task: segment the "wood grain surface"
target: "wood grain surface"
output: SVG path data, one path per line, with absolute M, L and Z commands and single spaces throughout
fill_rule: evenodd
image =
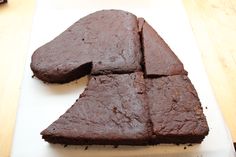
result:
M 216 98 L 224 117 L 225 121 L 229 128 L 234 142 L 236 142 L 236 125 L 235 121 L 236 117 L 236 1 L 234 0 L 184 0 L 184 5 L 188 16 L 199 48 L 201 53 L 205 68 Z
M 236 142 L 236 124 L 234 121 L 236 118 L 236 45 L 236 0 L 183 0 L 183 3 L 190 21 L 199 48 L 203 59 L 205 68 L 207 73 L 215 95 L 219 105 L 223 113 L 226 122 L 231 132 L 234 142 Z M 35 0 L 9 0 L 8 4 L 0 5 L 0 129 L 0 157 L 6 157 L 10 156 L 10 152 L 15 124 L 17 107 L 20 94 L 20 89 L 23 73 L 25 59 L 29 44 L 32 21 L 35 9 Z
M 0 5 L 0 157 L 6 157 L 10 156 L 10 152 L 15 124 L 18 101 L 20 93 L 20 87 L 23 76 L 23 72 L 25 60 L 26 55 L 28 47 L 33 15 L 35 3 L 33 0 L 15 0 L 11 1 L 9 0 L 9 4 Z

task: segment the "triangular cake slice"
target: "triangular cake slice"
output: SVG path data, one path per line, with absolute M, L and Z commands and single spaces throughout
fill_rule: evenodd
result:
M 145 73 L 147 77 L 151 77 L 166 76 L 172 75 L 187 74 L 187 72 L 185 71 L 182 63 L 170 48 L 167 44 L 159 35 L 143 18 L 139 18 L 139 31 L 141 31 L 144 59 Z
M 176 76 L 171 76 L 156 78 L 150 78 L 145 80 L 146 84 L 146 89 L 149 103 L 150 115 L 151 121 L 153 125 L 153 130 L 152 143 L 178 143 L 176 144 L 185 143 L 200 143 L 208 133 L 209 130 L 205 116 L 204 116 L 200 101 L 198 97 L 197 93 L 192 84 L 186 75 L 174 75 Z
M 145 97 L 145 85 L 142 72 L 129 74 L 92 76 L 85 91 L 80 96 L 80 97 L 70 109 L 41 133 L 43 138 L 47 141 L 52 143 L 73 144 L 100 144 L 123 145 L 121 144 L 130 145 L 143 145 L 148 144 L 149 135 L 151 131 L 148 112 L 149 112 Z
M 129 73 L 141 70 L 141 66 L 142 54 L 140 48 L 140 40 L 138 32 L 138 26 L 137 17 L 131 13 L 119 10 L 104 10 L 102 11 L 98 11 L 87 16 L 86 16 L 75 23 L 53 40 L 37 49 L 32 56 L 31 68 L 35 76 L 46 82 L 57 83 L 65 83 L 81 77 L 91 73 L 94 74 Z

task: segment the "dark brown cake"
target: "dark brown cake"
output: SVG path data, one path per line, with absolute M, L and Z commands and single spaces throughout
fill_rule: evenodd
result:
M 188 77 L 184 75 L 178 75 L 144 80 L 142 72 L 128 74 L 120 74 L 93 76 L 89 82 L 88 86 L 77 101 L 68 111 L 41 133 L 43 138 L 50 143 L 73 144 L 99 144 L 122 145 L 142 145 L 164 143 L 200 143 L 208 133 L 209 129 L 196 92 Z
M 145 79 L 148 98 L 150 112 L 150 116 L 153 126 L 153 134 L 152 143 L 200 143 L 208 133 L 209 129 L 196 91 L 187 76 L 183 75 L 178 75 L 174 76 L 163 77 L 156 79 Z
M 197 93 L 188 77 L 181 62 L 165 42 L 149 24 L 142 18 L 137 18 L 132 14 L 127 12 L 115 10 L 109 10 L 107 11 L 99 11 L 89 15 L 81 19 L 52 41 L 36 50 L 32 57 L 31 67 L 35 75 L 43 81 L 60 83 L 67 82 L 85 75 L 91 73 L 90 79 L 87 87 L 75 104 L 45 130 L 41 132 L 42 138 L 51 143 L 72 144 L 83 144 L 88 145 L 92 144 L 127 145 L 142 145 L 162 143 L 200 143 L 208 133 L 209 129 Z M 144 80 L 143 72 L 139 72 L 143 63 L 146 77 Z M 142 56 L 140 49 L 144 52 Z
M 139 19 L 139 27 L 142 31 L 142 39 L 145 67 L 145 73 L 147 77 L 167 76 L 171 75 L 186 74 L 188 73 L 185 71 L 182 63 L 161 37 L 158 34 L 146 21 L 144 22 L 143 23 L 144 19 L 140 18 Z M 142 25 L 142 29 L 140 28 Z
M 140 63 L 142 58 L 142 54 L 140 50 L 140 40 L 138 32 L 137 16 L 127 12 L 118 10 L 105 10 L 103 11 L 99 11 L 82 18 L 53 40 L 39 48 L 35 51 L 32 57 L 31 68 L 35 76 L 46 82 L 57 83 L 65 83 L 91 73 L 95 74 L 126 73 L 130 73 L 141 69 Z
M 123 145 L 121 144 L 130 145 L 143 145 L 148 144 L 149 133 L 151 133 L 151 129 L 148 122 L 149 118 L 147 105 L 145 99 L 145 85 L 143 77 L 143 73 L 132 73 L 134 74 L 112 75 L 93 76 L 89 82 L 87 87 L 75 104 L 63 115 L 46 129 L 41 134 L 45 140 L 52 143 L 73 144 L 100 144 Z

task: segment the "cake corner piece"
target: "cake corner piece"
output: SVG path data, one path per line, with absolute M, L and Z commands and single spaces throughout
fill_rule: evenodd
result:
M 153 126 L 153 134 L 152 143 L 158 142 L 163 143 L 174 143 L 178 144 L 189 143 L 201 143 L 204 138 L 208 135 L 209 130 L 206 118 L 203 113 L 203 110 L 199 99 L 197 93 L 188 77 L 184 75 L 174 75 L 176 76 L 171 76 L 152 79 L 153 78 L 146 79 L 147 92 L 149 103 L 150 112 L 150 116 Z
M 143 53 L 145 65 L 144 64 L 145 70 L 145 75 L 148 77 L 158 77 L 162 76 L 181 75 L 187 75 L 187 71 L 184 68 L 183 64 L 176 55 L 171 49 L 168 45 L 161 37 L 152 27 L 152 26 L 147 23 L 144 19 L 140 18 L 140 22 L 139 20 L 140 26 L 138 27 L 143 27 L 138 29 L 142 30 L 141 32 L 143 51 Z

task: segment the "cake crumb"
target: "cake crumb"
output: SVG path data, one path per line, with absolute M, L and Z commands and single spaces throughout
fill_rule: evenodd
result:
M 88 146 L 87 146 L 83 149 L 86 150 L 88 149 Z

